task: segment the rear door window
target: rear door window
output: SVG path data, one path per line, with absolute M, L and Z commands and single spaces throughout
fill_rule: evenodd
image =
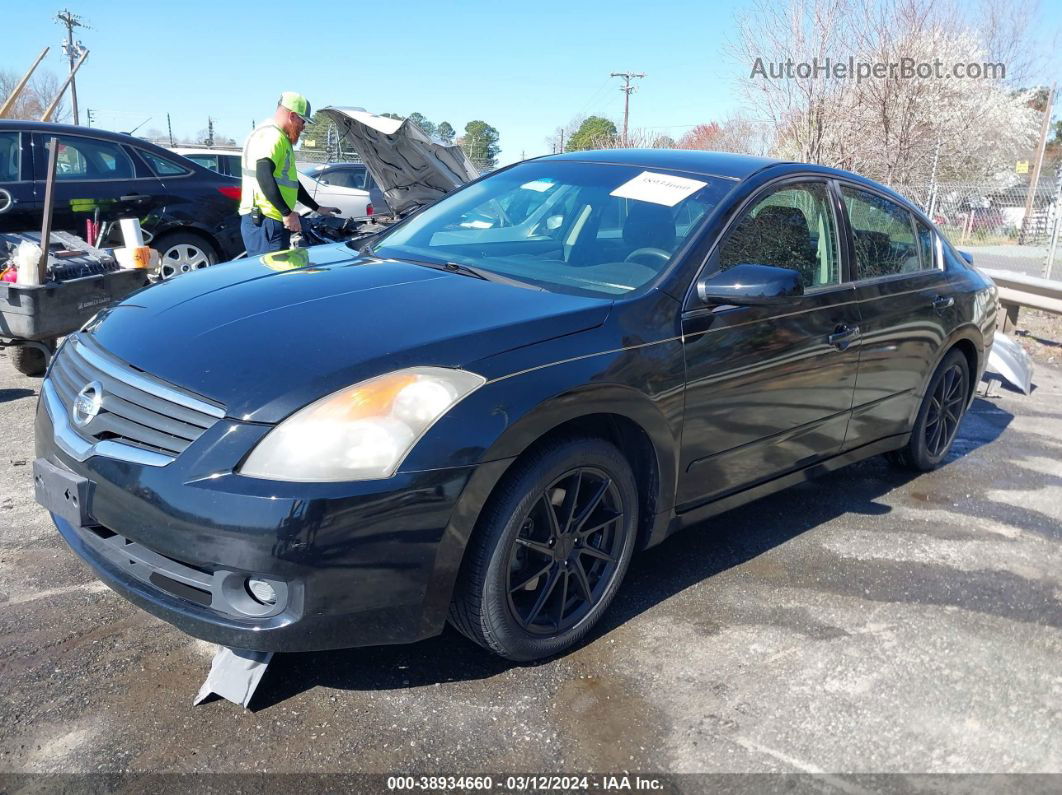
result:
M 191 155 L 186 155 L 187 158 L 200 165 L 213 171 L 220 173 L 220 169 L 217 155 L 189 154 Z
M 242 176 L 241 169 L 241 155 L 226 155 L 218 157 L 222 162 L 223 172 L 231 176 L 238 177 Z
M 79 136 L 59 135 L 58 146 L 56 176 L 56 180 L 105 180 L 130 179 L 134 178 L 134 170 L 132 161 L 119 144 L 109 141 L 87 138 Z
M 901 206 L 877 194 L 842 184 L 841 191 L 852 229 L 858 279 L 868 279 L 917 272 L 923 269 L 919 246 L 915 238 L 913 215 Z
M 364 189 L 365 183 L 365 171 L 356 169 L 336 169 L 326 172 L 324 179 L 330 184 L 337 187 L 352 189 Z

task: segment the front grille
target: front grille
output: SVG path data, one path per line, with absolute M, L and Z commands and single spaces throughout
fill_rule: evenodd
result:
M 223 408 L 135 369 L 113 357 L 87 338 L 78 335 L 67 342 L 53 364 L 48 379 L 68 420 L 72 415 L 72 408 L 79 393 L 88 385 L 97 383 L 102 396 L 98 413 L 84 425 L 70 428 L 80 437 L 90 442 L 111 442 L 131 446 L 173 458 L 181 453 L 220 418 L 224 416 Z

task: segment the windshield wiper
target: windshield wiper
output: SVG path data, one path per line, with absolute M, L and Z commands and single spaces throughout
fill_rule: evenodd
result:
M 510 277 L 488 270 L 483 270 L 462 264 L 451 262 L 446 262 L 444 267 L 449 271 L 475 277 L 492 282 L 501 283 L 539 291 L 543 291 L 544 288 L 525 281 Z
M 542 292 L 543 288 L 533 284 L 493 272 L 450 261 L 443 262 L 403 257 L 387 257 L 389 258 L 435 269 L 492 282 L 507 284 Z

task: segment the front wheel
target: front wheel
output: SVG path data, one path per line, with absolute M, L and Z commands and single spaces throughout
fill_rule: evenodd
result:
M 590 631 L 610 605 L 625 574 L 634 549 L 638 519 L 638 491 L 629 463 L 615 446 L 601 439 L 574 438 L 549 444 L 518 463 L 488 503 L 469 544 L 450 613 L 450 622 L 466 636 L 488 649 L 511 660 L 528 661 L 558 654 L 576 644 Z
M 931 379 L 911 433 L 910 439 L 906 446 L 888 455 L 889 460 L 901 466 L 918 471 L 929 471 L 938 467 L 944 460 L 951 448 L 968 403 L 970 378 L 968 362 L 962 352 L 953 349 L 945 357 Z

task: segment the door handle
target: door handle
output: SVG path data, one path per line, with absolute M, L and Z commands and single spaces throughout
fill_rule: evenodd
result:
M 834 333 L 830 334 L 827 338 L 829 344 L 843 351 L 858 337 L 860 330 L 858 326 L 850 326 L 843 324 L 836 327 Z
M 937 296 L 932 303 L 933 308 L 939 311 L 952 307 L 955 302 L 953 297 L 949 296 Z

